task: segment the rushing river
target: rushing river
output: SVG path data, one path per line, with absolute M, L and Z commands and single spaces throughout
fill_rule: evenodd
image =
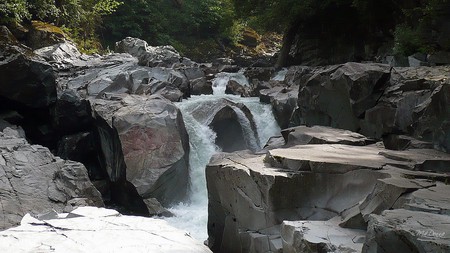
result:
M 225 98 L 234 102 L 243 104 L 249 109 L 252 114 L 257 127 L 257 135 L 260 140 L 250 140 L 250 145 L 257 149 L 261 149 L 270 137 L 280 133 L 280 129 L 275 120 L 272 111 L 271 105 L 263 104 L 259 102 L 259 98 L 243 98 L 239 96 L 225 94 L 225 87 L 229 80 L 234 80 L 238 82 L 242 85 L 248 85 L 246 78 L 240 73 L 219 73 L 213 81 L 213 95 L 206 95 L 194 96 L 177 104 L 183 115 L 184 120 L 190 139 L 190 179 L 191 189 L 188 203 L 181 203 L 169 210 L 175 214 L 175 217 L 165 219 L 173 226 L 186 231 L 194 238 L 203 241 L 207 239 L 208 204 L 205 173 L 205 169 L 212 155 L 221 150 L 215 144 L 216 133 L 206 125 L 202 124 L 193 117 L 191 112 L 197 108 L 203 106 L 208 106 L 221 99 Z M 253 131 L 249 124 L 245 119 L 242 112 L 236 111 L 244 133 L 248 135 L 248 131 Z

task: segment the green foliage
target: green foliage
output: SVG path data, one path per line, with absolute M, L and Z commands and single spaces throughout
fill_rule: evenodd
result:
M 234 21 L 234 6 L 230 0 L 187 0 L 183 1 L 155 0 L 123 0 L 124 4 L 118 8 L 116 13 L 105 20 L 105 29 L 102 31 L 104 36 L 110 44 L 122 39 L 127 36 L 142 38 L 152 45 L 172 44 L 176 49 L 187 50 L 182 44 L 191 42 L 193 38 L 200 40 L 205 40 L 211 38 L 229 38 L 232 34 L 232 28 Z
M 14 22 L 18 23 L 25 19 L 30 19 L 31 15 L 27 7 L 27 3 L 26 0 L 3 0 L 0 4 L 0 24 L 5 23 L 3 24 L 7 24 L 13 22 Z
M 409 55 L 413 54 L 418 51 L 422 44 L 422 39 L 421 41 L 420 35 L 418 31 L 404 24 L 397 26 L 395 31 L 394 34 L 395 39 L 394 52 L 395 54 L 404 55 Z
M 122 3 L 116 0 L 25 0 L 3 0 L 0 4 L 0 23 L 9 23 L 14 22 L 19 23 L 23 21 L 33 19 L 53 23 L 64 28 L 66 33 L 70 34 L 74 41 L 81 46 L 82 51 L 89 52 L 98 51 L 101 47 L 96 30 L 102 25 L 102 18 L 115 12 Z

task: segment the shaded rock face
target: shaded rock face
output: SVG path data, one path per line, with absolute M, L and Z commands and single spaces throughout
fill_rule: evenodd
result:
M 450 72 L 448 67 L 422 67 L 420 68 L 395 68 L 392 75 L 392 85 L 386 90 L 376 106 L 367 111 L 363 122 L 361 132 L 369 136 L 379 137 L 388 133 L 403 133 L 418 138 L 432 142 L 438 148 L 449 153 L 449 141 L 450 132 L 448 120 L 450 116 L 450 111 L 449 107 L 450 101 L 450 87 L 449 82 Z
M 191 112 L 194 118 L 203 124 L 211 127 L 217 133 L 216 143 L 224 152 L 232 152 L 238 150 L 248 149 L 255 151 L 259 149 L 260 145 L 255 121 L 249 109 L 243 104 L 234 102 L 225 98 L 217 101 L 211 101 L 204 103 Z
M 302 124 L 311 125 L 323 125 L 355 131 L 360 130 L 360 125 L 359 121 L 364 115 L 365 111 L 375 106 L 378 100 L 382 95 L 385 88 L 389 85 L 390 67 L 384 65 L 372 64 L 347 63 L 343 65 L 332 66 L 316 72 L 299 92 L 298 100 L 299 112 Z
M 52 45 L 63 42 L 65 40 L 65 36 L 63 32 L 60 28 L 48 23 L 33 20 L 30 25 L 29 30 L 26 36 L 26 41 L 27 45 L 33 49 L 36 49 Z
M 426 141 L 432 142 L 435 148 L 448 152 L 449 128 L 448 118 L 450 117 L 449 106 L 449 67 L 443 67 L 391 68 L 386 65 L 374 64 L 348 63 L 341 65 L 317 68 L 308 72 L 297 70 L 295 74 L 286 76 L 286 80 L 291 79 L 300 86 L 298 97 L 298 107 L 293 114 L 290 120 L 290 125 L 318 125 L 329 126 L 359 132 L 370 137 L 379 138 L 392 134 L 405 134 Z M 304 78 L 308 77 L 310 73 L 314 74 L 303 84 Z
M 93 100 L 92 104 L 98 118 L 103 154 L 105 155 L 106 169 L 112 182 L 123 180 L 126 173 L 126 179 L 135 186 L 140 196 L 147 198 L 157 198 L 161 203 L 166 204 L 181 200 L 186 196 L 188 185 L 188 175 L 189 139 L 179 110 L 167 100 L 159 97 L 115 96 L 108 100 Z M 118 138 L 108 138 L 112 134 L 117 134 Z M 119 157 L 115 154 L 123 154 L 123 160 Z M 115 151 L 110 154 L 111 150 Z
M 22 220 L 20 226 L 0 232 L 0 251 L 9 252 L 13 249 L 20 252 L 33 252 L 37 251 L 44 252 L 90 252 L 115 251 L 119 250 L 125 252 L 169 252 L 212 253 L 206 246 L 192 238 L 184 232 L 168 225 L 164 220 L 132 216 L 124 216 L 114 210 L 90 207 L 82 207 L 65 214 L 56 214 L 52 217 L 44 217 L 39 220 L 34 218 L 27 214 Z
M 18 43 L 6 27 L 0 27 L 0 114 L 3 115 L 16 115 L 11 117 L 7 116 L 2 116 L 2 118 L 8 118 L 15 124 L 19 124 L 28 132 L 27 137 L 36 142 L 53 148 L 55 141 L 53 135 L 53 130 L 51 124 L 51 108 L 57 99 L 56 94 L 56 77 L 51 66 L 42 58 L 32 52 L 30 48 Z
M 35 54 L 28 48 L 18 43 L 6 27 L 2 27 L 0 40 L 2 61 L 0 63 L 0 80 L 2 84 L 0 88 L 0 93 L 3 98 L 20 103 L 28 107 L 35 108 L 40 108 L 48 106 L 56 101 L 55 76 L 52 67 L 41 58 Z M 17 73 L 21 73 L 19 76 Z
M 297 102 L 298 92 L 299 86 L 294 86 L 292 87 L 276 87 L 269 89 L 264 89 L 260 91 L 260 98 L 261 102 L 269 103 L 272 104 L 273 108 L 274 115 L 279 125 L 282 129 L 288 127 L 292 116 L 292 114 L 297 106 Z
M 215 142 L 224 152 L 232 152 L 238 150 L 242 150 L 246 148 L 245 137 L 238 119 L 236 112 L 230 107 L 225 107 L 218 111 L 210 125 L 215 133 L 217 134 Z
M 450 189 L 442 184 L 449 178 L 447 173 L 450 167 L 450 155 L 432 149 L 411 149 L 403 151 L 385 150 L 381 144 L 369 144 L 374 142 L 359 134 L 341 130 L 319 127 L 309 128 L 301 127 L 292 133 L 300 139 L 290 141 L 293 146 L 268 150 L 266 155 L 253 155 L 243 152 L 229 154 L 221 153 L 214 156 L 206 170 L 209 204 L 208 230 L 210 247 L 215 252 L 322 252 L 322 250 L 346 252 L 360 252 L 365 242 L 371 241 L 372 236 L 364 238 L 371 215 L 380 215 L 385 210 L 401 208 L 436 213 L 440 215 L 446 215 L 449 209 L 445 199 Z M 328 239 L 323 239 L 323 228 L 330 232 Z M 448 223 L 444 228 L 449 229 Z
M 31 145 L 22 137 L 14 135 L 9 135 L 6 127 L 0 134 L 0 186 L 2 193 L 0 197 L 1 209 L 0 229 L 8 228 L 19 224 L 21 218 L 25 213 L 30 212 L 34 214 L 44 213 L 54 210 L 61 212 L 70 204 L 70 202 L 76 199 L 84 199 L 83 203 L 96 206 L 103 206 L 103 202 L 100 194 L 89 180 L 86 168 L 80 163 L 60 159 L 52 155 L 48 149 L 38 145 Z

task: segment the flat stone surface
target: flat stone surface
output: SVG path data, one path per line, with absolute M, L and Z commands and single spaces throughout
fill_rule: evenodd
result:
M 415 191 L 408 197 L 408 201 L 403 205 L 405 209 L 415 210 L 420 211 L 424 211 L 432 213 L 448 215 L 450 216 L 450 185 L 440 183 L 436 185 L 436 186 Z
M 362 146 L 374 143 L 374 141 L 369 139 L 363 135 L 351 131 L 345 130 L 322 126 L 314 126 L 310 127 L 306 126 L 299 126 L 282 130 L 282 134 L 286 141 L 287 145 L 314 144 L 342 144 L 358 146 Z
M 67 217 L 78 216 L 71 218 L 65 218 L 40 221 L 32 218 L 28 214 L 23 220 L 20 226 L 0 232 L 0 252 L 108 252 L 153 252 L 157 253 L 170 252 L 183 252 L 202 253 L 211 252 L 206 246 L 192 238 L 184 232 L 170 226 L 163 220 L 133 216 L 123 216 L 112 210 L 97 208 L 82 208 L 77 209 Z
M 349 229 L 339 227 L 335 221 L 331 220 L 329 221 L 285 221 L 283 222 L 281 231 L 283 243 L 283 252 L 292 253 L 304 253 L 327 252 L 339 252 L 344 253 L 357 252 L 361 252 L 365 236 L 365 230 Z
M 403 151 L 396 151 L 386 150 L 380 147 L 374 145 L 366 146 L 353 146 L 337 144 L 328 145 L 324 144 L 320 145 L 300 145 L 294 146 L 288 149 L 275 149 L 268 152 L 267 159 L 275 166 L 296 171 L 309 171 L 329 173 L 344 173 L 348 171 L 362 168 L 369 169 L 381 169 L 388 165 L 393 165 L 399 167 L 405 167 L 413 169 L 442 171 L 446 168 L 450 168 L 450 155 L 436 150 L 418 149 Z
M 450 216 L 434 214 L 426 212 L 413 211 L 402 209 L 384 211 L 381 215 L 371 215 L 368 226 L 368 232 L 362 252 L 373 252 L 382 253 L 395 252 L 399 253 L 420 252 L 450 252 Z

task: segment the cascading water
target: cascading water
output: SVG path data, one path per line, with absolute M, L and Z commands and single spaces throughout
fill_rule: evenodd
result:
M 280 133 L 280 129 L 273 116 L 272 109 L 270 105 L 260 103 L 258 98 L 243 98 L 233 95 L 225 95 L 226 85 L 230 79 L 238 82 L 242 85 L 248 85 L 248 82 L 242 73 L 219 73 L 213 81 L 213 95 L 207 95 L 193 96 L 187 100 L 177 104 L 183 115 L 184 120 L 190 139 L 190 180 L 191 186 L 190 199 L 189 203 L 182 203 L 170 209 L 176 216 L 165 219 L 173 226 L 186 231 L 194 238 L 203 241 L 207 239 L 207 232 L 208 204 L 205 173 L 205 169 L 212 155 L 221 149 L 215 145 L 216 133 L 204 121 L 200 121 L 193 116 L 192 112 L 203 106 L 209 106 L 224 98 L 234 102 L 244 104 L 250 111 L 256 124 L 257 135 L 253 135 L 250 123 L 242 111 L 235 108 L 233 109 L 236 113 L 245 135 L 249 137 L 249 145 L 256 150 L 261 149 L 270 137 Z M 258 136 L 258 140 L 252 139 L 252 136 Z
M 277 81 L 283 81 L 285 80 L 288 69 L 286 68 L 284 68 L 279 71 L 275 73 L 275 75 L 270 79 Z

